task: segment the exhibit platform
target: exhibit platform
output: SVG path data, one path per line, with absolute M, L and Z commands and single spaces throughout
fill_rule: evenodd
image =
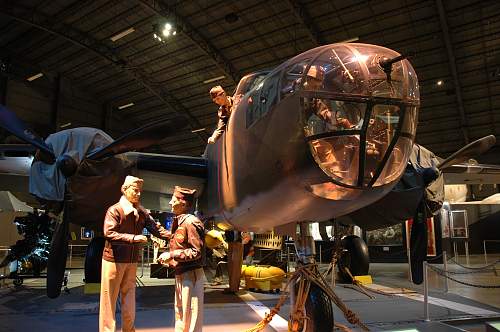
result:
M 372 298 L 348 285 L 336 283 L 335 291 L 350 309 L 373 331 L 492 331 L 500 320 L 500 289 L 467 287 L 455 282 L 448 282 L 449 291 L 445 292 L 443 279 L 432 272 L 429 276 L 429 321 L 425 320 L 422 285 L 413 285 L 408 281 L 407 264 L 371 264 L 370 272 L 374 283 L 368 286 L 385 290 L 385 294 L 368 291 Z M 45 296 L 44 279 L 28 279 L 20 288 L 9 285 L 0 288 L 0 331 L 72 331 L 98 331 L 99 294 L 84 295 L 83 270 L 75 269 L 71 273 L 68 285 L 69 293 L 63 292 L 59 298 L 52 300 Z M 207 281 L 205 289 L 204 332 L 243 331 L 254 326 L 278 302 L 280 294 L 249 292 L 243 289 L 237 294 L 223 294 L 224 285 L 213 286 Z M 137 304 L 136 331 L 174 331 L 174 319 L 173 304 L 174 292 L 173 279 L 155 279 L 145 275 L 140 278 L 142 286 L 137 288 Z M 500 277 L 493 272 L 487 273 L 456 274 L 457 280 L 485 286 L 500 285 Z M 287 331 L 287 320 L 290 310 L 288 299 L 278 314 L 264 331 Z M 357 331 L 361 329 L 348 323 L 340 311 L 335 307 L 335 321 Z M 477 257 L 477 262 L 471 259 L 471 266 L 485 265 Z M 461 267 L 450 264 L 449 269 L 458 271 Z

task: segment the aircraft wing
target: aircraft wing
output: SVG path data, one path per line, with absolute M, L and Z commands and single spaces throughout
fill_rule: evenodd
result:
M 133 165 L 130 169 L 131 173 L 144 179 L 143 205 L 147 208 L 157 210 L 170 210 L 168 203 L 175 185 L 196 189 L 200 195 L 203 192 L 206 181 L 207 169 L 207 164 L 205 159 L 201 157 L 192 157 L 143 153 L 137 152 L 130 152 L 122 154 L 123 158 L 127 160 Z M 10 191 L 18 198 L 32 206 L 37 206 L 39 205 L 35 198 L 29 194 L 29 171 L 33 157 L 21 157 L 15 156 L 11 157 L 2 153 L 0 156 L 0 191 Z
M 205 186 L 207 174 L 207 163 L 205 158 L 201 157 L 192 157 L 131 152 L 124 155 L 128 158 L 135 160 L 137 176 L 144 179 L 144 184 L 142 198 L 143 205 L 147 208 L 157 210 L 170 210 L 169 202 L 174 186 L 181 186 L 196 189 L 199 196 L 203 191 Z
M 470 164 L 465 163 L 463 164 L 458 164 L 450 166 L 443 170 L 445 184 L 496 184 L 500 183 L 500 165 L 482 164 L 476 164 L 478 163 Z

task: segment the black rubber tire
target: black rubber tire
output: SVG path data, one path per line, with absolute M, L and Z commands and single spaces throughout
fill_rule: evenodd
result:
M 57 298 L 60 294 L 65 270 L 68 251 L 69 222 L 66 217 L 63 217 L 63 221 L 59 224 L 57 226 L 53 236 L 47 266 L 47 296 L 50 298 Z
M 307 320 L 305 321 L 305 325 L 302 332 L 330 332 L 334 330 L 334 315 L 331 301 L 321 288 L 315 284 L 311 284 L 307 300 L 305 306 Z
M 102 256 L 105 243 L 105 239 L 102 237 L 94 237 L 90 242 L 86 250 L 84 272 L 84 281 L 87 283 L 101 283 L 101 278 Z
M 342 244 L 343 248 L 347 250 L 343 252 L 339 260 L 339 271 L 341 279 L 350 283 L 352 280 L 348 273 L 346 272 L 344 268 L 347 267 L 353 276 L 368 275 L 370 261 L 369 260 L 369 254 L 368 247 L 364 241 L 359 237 L 354 235 L 350 235 L 342 239 Z

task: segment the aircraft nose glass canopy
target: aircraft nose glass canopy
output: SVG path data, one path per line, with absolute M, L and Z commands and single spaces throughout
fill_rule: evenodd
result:
M 414 71 L 409 62 L 404 60 L 393 63 L 389 79 L 380 64 L 380 60 L 396 58 L 400 54 L 378 46 L 355 44 L 336 44 L 320 48 L 316 57 L 309 55 L 310 61 L 298 59 L 302 64 L 306 63 L 296 88 L 300 91 L 304 120 L 304 132 L 312 154 L 321 169 L 332 178 L 333 182 L 350 187 L 380 186 L 395 181 L 403 172 L 410 154 L 416 129 L 416 120 L 419 102 L 418 80 Z

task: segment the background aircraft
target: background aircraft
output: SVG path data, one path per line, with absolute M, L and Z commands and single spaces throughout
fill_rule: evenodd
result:
M 54 235 L 48 265 L 47 293 L 51 297 L 59 296 L 66 260 L 69 222 L 100 228 L 106 208 L 118 200 L 122 181 L 127 174 L 134 174 L 145 178 L 145 190 L 173 174 L 172 183 L 198 188 L 200 193 L 198 208 L 204 215 L 229 228 L 262 232 L 274 229 L 284 234 L 291 234 L 297 242 L 297 254 L 304 264 L 314 262 L 313 241 L 305 226 L 308 222 L 333 220 L 357 225 L 368 230 L 390 225 L 418 215 L 412 232 L 414 257 L 420 257 L 426 242 L 425 222 L 418 222 L 425 214 L 437 211 L 442 203 L 443 184 L 441 170 L 488 149 L 496 140 L 491 136 L 472 143 L 441 163 L 431 152 L 414 143 L 419 103 L 418 80 L 411 64 L 396 52 L 379 46 L 363 44 L 331 44 L 312 49 L 285 62 L 272 71 L 250 74 L 240 81 L 235 94 L 236 104 L 224 135 L 214 144 L 208 146 L 203 157 L 195 158 L 147 154 L 132 152 L 156 143 L 176 130 L 185 122 L 181 119 L 142 127 L 115 141 L 98 129 L 79 128 L 56 132 L 44 141 L 27 129 L 13 113 L 2 107 L 0 113 L 1 126 L 38 150 L 29 171 L 29 188 L 47 210 L 63 214 Z M 368 267 L 367 246 L 357 237 L 351 236 L 342 241 L 353 259 L 346 261 L 352 271 L 366 274 Z M 88 270 L 97 269 L 101 258 L 98 241 L 92 241 L 87 252 Z M 311 311 L 314 296 L 324 298 L 319 288 L 312 287 L 307 305 L 313 318 L 328 314 L 319 306 Z M 12 171 L 12 165 L 3 166 L 0 161 L 0 173 Z M 296 223 L 303 225 L 297 233 Z

